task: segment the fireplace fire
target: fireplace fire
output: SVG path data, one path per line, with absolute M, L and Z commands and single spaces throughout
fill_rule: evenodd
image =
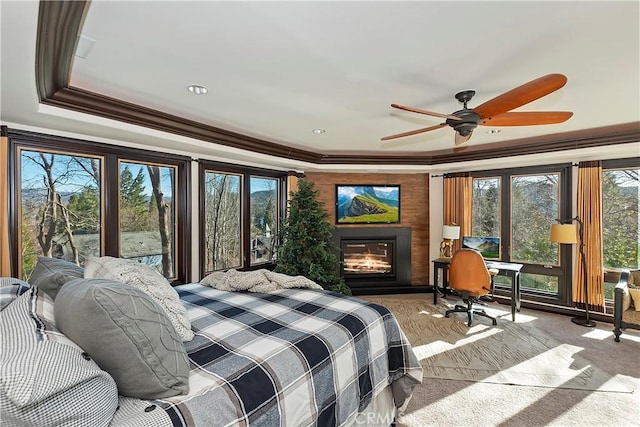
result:
M 389 241 L 377 241 L 373 242 L 359 241 L 342 241 L 343 261 L 343 271 L 345 275 L 358 275 L 365 274 L 384 275 L 393 274 L 393 242 Z

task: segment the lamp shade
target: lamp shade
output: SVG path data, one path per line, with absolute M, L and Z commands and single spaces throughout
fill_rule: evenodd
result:
M 442 235 L 443 233 L 443 239 L 455 240 L 459 239 L 460 233 L 460 226 L 454 225 L 444 225 Z
M 578 242 L 577 237 L 577 231 L 576 224 L 552 224 L 550 232 L 550 241 L 555 243 L 568 244 L 575 244 Z

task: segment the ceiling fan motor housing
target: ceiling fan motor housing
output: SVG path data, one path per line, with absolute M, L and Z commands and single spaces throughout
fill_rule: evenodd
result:
M 452 115 L 460 118 L 462 120 L 447 119 L 446 123 L 462 136 L 467 136 L 480 124 L 481 120 L 478 114 L 477 114 L 472 110 L 468 109 L 464 109 L 452 113 Z

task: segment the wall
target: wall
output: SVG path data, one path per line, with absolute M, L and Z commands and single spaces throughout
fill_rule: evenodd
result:
M 319 200 L 323 203 L 331 221 L 335 223 L 335 184 L 376 184 L 383 185 L 400 184 L 401 205 L 400 212 L 400 224 L 370 225 L 358 225 L 357 227 L 411 227 L 412 232 L 411 255 L 412 285 L 429 285 L 429 258 L 430 254 L 429 235 L 429 175 L 425 173 L 408 174 L 358 173 L 337 173 L 309 172 L 305 174 L 305 179 L 314 182 L 315 189 L 320 191 Z M 347 225 L 340 225 L 339 227 L 356 227 Z

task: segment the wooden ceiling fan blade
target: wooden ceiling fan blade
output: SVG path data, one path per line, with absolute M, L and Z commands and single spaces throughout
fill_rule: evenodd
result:
M 437 113 L 428 111 L 400 105 L 396 104 L 391 104 L 392 107 L 395 108 L 403 110 L 432 116 L 437 117 L 455 120 L 461 120 L 461 118 L 456 116 L 444 114 Z
M 457 146 L 468 141 L 471 137 L 473 133 L 473 131 L 469 132 L 469 134 L 465 136 L 463 136 L 458 132 L 456 130 L 455 135 L 455 145 Z
M 485 126 L 517 126 L 536 125 L 555 124 L 564 122 L 573 116 L 573 112 L 555 111 L 549 111 L 547 112 L 509 112 L 484 119 L 485 120 L 479 124 Z
M 438 129 L 448 125 L 445 123 L 441 123 L 441 124 L 429 127 L 401 133 L 393 135 L 387 136 L 380 139 L 383 141 L 413 135 Z
M 559 89 L 565 85 L 567 81 L 566 75 L 558 74 L 549 74 L 526 83 L 500 95 L 474 108 L 473 111 L 482 119 L 499 115 L 538 99 Z

